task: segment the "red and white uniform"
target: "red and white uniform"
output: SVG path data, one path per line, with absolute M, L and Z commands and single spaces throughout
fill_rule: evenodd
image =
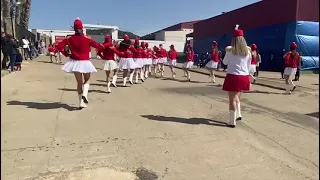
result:
M 145 50 L 144 54 L 145 56 L 145 60 L 144 65 L 151 65 L 152 63 L 152 50 L 149 48 L 147 47 L 149 46 L 147 42 L 145 44 L 145 48 L 144 52 Z
M 115 54 L 121 54 L 114 48 L 109 48 L 114 45 L 113 44 L 111 41 L 110 35 L 109 37 L 108 34 L 105 38 L 105 41 L 103 45 L 104 48 L 99 50 L 97 53 L 101 58 L 101 59 L 105 61 L 104 65 L 103 66 L 103 70 L 107 71 L 111 71 L 115 69 L 118 69 L 118 65 L 115 60 Z
M 55 54 L 55 49 L 51 44 L 48 49 L 49 54 L 52 56 L 56 55 Z
M 158 54 L 157 54 L 159 58 L 158 62 L 159 64 L 163 64 L 167 63 L 167 51 L 164 49 L 162 44 L 160 44 L 160 49 L 158 50 Z
M 153 47 L 152 56 L 153 57 L 152 64 L 154 65 L 158 64 L 159 56 L 158 57 L 159 53 L 159 49 L 155 46 Z
M 133 59 L 136 64 L 136 68 L 142 68 L 144 65 L 143 57 L 142 54 L 143 56 L 143 51 L 142 47 L 138 47 L 138 48 L 132 46 L 131 48 L 130 46 L 130 50 L 133 54 Z M 139 44 L 139 40 L 137 39 L 135 39 L 135 44 Z
M 251 54 L 252 58 L 250 67 L 249 72 L 252 76 L 256 71 L 257 59 L 257 57 L 258 55 L 256 49 L 257 51 L 257 46 L 256 44 L 252 44 L 251 49 Z
M 192 47 L 189 43 L 188 47 L 188 51 L 186 53 L 187 62 L 184 63 L 182 67 L 186 69 L 189 69 L 193 67 L 194 61 L 194 50 L 193 52 Z
M 218 64 L 220 59 L 219 58 L 219 51 L 216 47 L 218 46 L 218 43 L 214 41 L 213 44 L 213 48 L 211 53 L 211 57 L 210 61 L 206 64 L 206 67 L 210 69 L 216 69 L 218 68 Z
M 133 59 L 133 52 L 130 50 L 134 47 L 130 46 L 128 49 L 124 48 L 119 48 L 117 49 L 119 53 L 118 55 L 120 58 L 119 65 L 119 69 L 122 70 L 131 69 L 135 69 L 137 67 L 136 64 Z M 129 36 L 125 35 L 124 39 L 127 40 L 129 40 Z
M 294 55 L 292 52 L 288 52 L 284 57 L 285 64 L 286 68 L 285 67 L 284 74 L 287 75 L 295 75 L 299 64 L 300 54 L 296 52 Z M 296 49 L 297 47 L 296 43 L 292 43 L 290 47 L 292 49 Z
M 251 55 L 250 49 L 248 46 L 248 55 L 245 57 L 237 55 L 234 55 L 231 50 L 232 50 L 232 46 L 228 46 L 226 49 L 226 54 L 223 60 L 223 63 L 227 65 L 227 74 L 222 89 L 225 91 L 232 91 L 237 92 L 246 91 L 250 90 L 250 83 L 249 68 L 250 70 L 252 56 Z M 238 29 L 237 28 L 234 32 L 234 37 L 243 36 L 243 31 Z
M 174 48 L 174 45 L 169 46 L 171 47 L 171 49 L 168 53 L 168 65 L 171 66 L 176 66 L 176 62 L 177 60 L 178 54 Z

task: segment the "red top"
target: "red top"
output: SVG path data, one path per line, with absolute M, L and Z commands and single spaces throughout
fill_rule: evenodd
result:
M 219 62 L 219 51 L 215 49 L 212 49 L 211 58 L 211 60 L 215 62 Z
M 167 57 L 167 52 L 164 48 L 160 48 L 160 52 L 161 56 L 159 56 L 163 58 Z
M 119 54 L 116 54 L 120 57 L 123 58 L 132 58 L 133 56 L 132 50 L 131 52 L 129 49 L 123 48 L 118 48 L 117 50 Z
M 69 55 L 71 59 L 76 60 L 90 60 L 89 55 L 89 54 L 91 51 L 91 47 L 93 47 L 99 49 L 104 47 L 99 43 L 98 43 L 93 40 L 86 37 L 82 35 L 74 34 L 76 35 L 72 35 L 56 45 L 57 49 L 64 54 L 67 58 Z M 69 51 L 70 49 L 71 54 L 70 54 L 64 49 L 67 44 L 69 47 Z
M 254 56 L 253 54 L 252 57 L 251 63 L 252 65 L 256 65 L 257 63 L 257 55 Z
M 176 50 L 171 50 L 168 52 L 168 56 L 170 60 L 176 60 L 178 56 L 178 52 L 177 54 Z
M 295 68 L 297 68 L 299 63 L 300 56 L 299 53 L 297 53 L 294 55 L 290 52 L 288 53 L 287 53 L 284 59 L 286 67 Z
M 52 46 L 51 45 L 48 49 L 48 50 L 50 53 L 55 51 L 55 48 Z
M 109 48 L 114 45 L 113 44 L 112 42 L 107 42 L 109 43 L 104 43 L 103 45 L 104 49 L 100 49 L 97 54 L 104 60 L 115 60 L 114 56 L 115 54 L 119 55 L 121 53 L 114 48 Z
M 155 51 L 155 55 L 159 58 L 163 57 L 162 56 L 162 53 L 160 49 L 158 49 Z
M 190 51 L 188 52 L 187 53 L 187 61 L 194 61 L 194 51 Z
M 147 48 L 146 51 L 146 58 L 152 58 L 153 56 L 153 51 L 149 48 Z
M 149 58 L 148 51 L 148 49 L 146 47 L 144 50 L 143 48 L 142 57 L 143 58 Z
M 130 47 L 130 50 L 133 54 L 133 58 L 143 58 L 143 50 L 140 46 L 139 48 Z

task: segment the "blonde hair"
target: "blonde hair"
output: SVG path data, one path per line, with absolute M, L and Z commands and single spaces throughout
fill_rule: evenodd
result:
M 231 54 L 242 56 L 247 56 L 249 53 L 249 51 L 246 41 L 243 36 L 240 36 L 232 38 L 231 44 L 232 48 L 231 52 L 233 53 Z

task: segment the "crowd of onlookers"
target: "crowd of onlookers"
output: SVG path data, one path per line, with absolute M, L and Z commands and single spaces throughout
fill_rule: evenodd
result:
M 23 59 L 26 60 L 31 60 L 36 57 L 46 54 L 46 45 L 42 38 L 40 41 L 35 41 L 30 37 L 28 37 L 24 36 L 21 40 L 15 39 L 12 35 L 2 32 L 1 35 L 1 50 L 3 57 L 1 65 L 1 69 L 3 70 L 7 70 L 7 69 L 11 72 L 13 72 L 17 70 L 20 71 L 21 69 L 21 64 Z

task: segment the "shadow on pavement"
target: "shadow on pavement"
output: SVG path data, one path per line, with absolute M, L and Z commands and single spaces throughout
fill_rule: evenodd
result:
M 319 112 L 313 112 L 315 113 L 310 113 L 304 115 L 310 116 L 315 118 L 319 118 Z
M 227 96 L 227 93 L 220 88 L 222 87 L 208 86 L 205 86 L 201 87 L 188 87 L 170 88 L 163 88 L 159 89 L 159 90 L 171 93 L 176 93 L 192 95 L 214 95 L 223 96 Z
M 75 92 L 78 90 L 74 89 L 64 88 L 59 88 L 58 90 L 71 92 Z M 89 90 L 89 94 L 90 92 L 99 93 L 106 93 L 107 95 L 107 92 L 106 91 L 98 90 Z
M 147 115 L 141 115 L 141 117 L 151 120 L 160 121 L 169 122 L 186 123 L 184 124 L 197 125 L 202 124 L 215 126 L 230 127 L 226 125 L 228 124 L 227 123 L 219 121 L 209 119 L 201 118 L 188 118 L 170 117 L 163 116 Z
M 192 81 L 178 79 L 168 78 L 162 78 L 162 80 L 169 80 L 178 82 L 182 82 L 195 83 L 209 83 L 207 82 L 193 81 L 191 80 Z
M 248 94 L 252 93 L 263 94 L 282 94 L 284 93 L 279 93 L 273 92 L 263 91 L 256 90 L 252 91 L 244 91 L 241 93 L 250 93 Z
M 66 104 L 64 104 L 57 102 L 49 103 L 51 102 L 31 102 L 13 101 L 9 101 L 8 100 L 7 105 L 15 105 L 26 106 L 28 108 L 42 110 L 56 109 L 63 108 L 69 111 L 74 111 L 79 109 L 76 107 L 72 107 Z

